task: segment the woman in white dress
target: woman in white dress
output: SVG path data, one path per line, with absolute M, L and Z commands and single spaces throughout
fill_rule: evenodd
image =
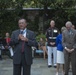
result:
M 59 70 L 61 64 L 62 66 L 62 75 L 64 75 L 64 56 L 62 43 L 62 34 L 59 34 L 56 39 L 57 49 L 57 70 L 56 75 L 59 75 Z M 61 30 L 62 33 L 66 28 L 67 27 L 62 27 Z

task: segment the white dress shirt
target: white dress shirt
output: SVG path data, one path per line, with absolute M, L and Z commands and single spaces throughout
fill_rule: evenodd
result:
M 20 31 L 23 31 L 23 34 L 22 34 L 25 38 L 26 36 L 26 29 Z

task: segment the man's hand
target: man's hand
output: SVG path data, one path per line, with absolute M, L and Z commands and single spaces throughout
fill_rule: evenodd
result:
M 51 45 L 55 45 L 55 42 L 50 42 Z
M 21 34 L 19 34 L 18 39 L 20 39 L 20 41 L 23 37 L 23 35 Z
M 69 54 L 71 52 L 70 49 L 69 50 L 66 46 L 65 49 Z
M 28 38 L 26 37 L 24 37 L 20 40 L 27 42 L 28 42 Z
M 70 53 L 70 49 L 67 48 L 66 51 Z
M 64 49 L 70 53 L 71 53 L 75 50 L 74 49 L 70 49 L 66 48 Z
M 75 50 L 73 49 L 69 50 L 71 51 L 71 53 Z
M 19 39 L 23 41 L 28 42 L 28 38 L 23 36 L 22 34 L 19 34 L 18 40 Z

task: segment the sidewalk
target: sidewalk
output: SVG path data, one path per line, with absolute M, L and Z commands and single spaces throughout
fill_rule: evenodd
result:
M 31 71 L 31 75 L 55 75 L 56 71 L 56 69 L 52 67 L 50 68 L 47 67 L 47 59 L 44 60 L 43 58 L 34 58 Z M 13 75 L 13 70 L 12 59 L 6 58 L 5 58 L 1 61 L 0 59 L 0 75 Z M 71 73 L 68 75 L 73 75 Z M 61 75 L 61 73 L 59 74 Z

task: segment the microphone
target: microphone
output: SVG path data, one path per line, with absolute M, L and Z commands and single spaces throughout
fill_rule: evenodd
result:
M 23 34 L 23 30 L 22 31 L 21 29 L 20 34 Z

